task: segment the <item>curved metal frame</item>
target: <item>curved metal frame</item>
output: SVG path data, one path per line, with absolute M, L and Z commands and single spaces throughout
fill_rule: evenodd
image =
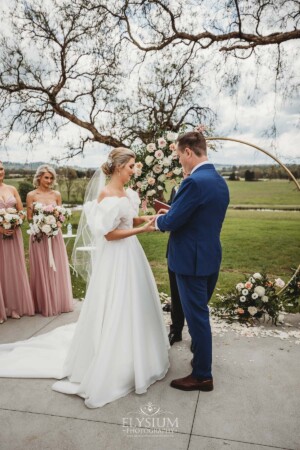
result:
M 267 151 L 259 147 L 248 142 L 232 138 L 220 137 L 206 137 L 206 140 L 220 140 L 237 142 L 254 148 L 262 152 L 270 157 L 278 163 L 288 174 L 292 179 L 296 185 L 299 191 L 300 191 L 300 185 L 294 176 L 286 166 L 277 158 L 273 155 Z
M 294 176 L 286 166 L 277 158 L 273 155 L 267 151 L 259 147 L 248 142 L 237 139 L 232 138 L 220 137 L 206 137 L 206 140 L 216 140 L 231 141 L 241 143 L 248 146 L 252 147 L 262 152 L 270 157 L 278 163 L 288 174 L 294 182 L 296 185 L 299 191 L 300 191 L 300 185 Z M 278 293 L 279 296 L 283 291 L 284 291 L 294 278 L 300 270 L 300 264 L 290 280 L 288 282 Z

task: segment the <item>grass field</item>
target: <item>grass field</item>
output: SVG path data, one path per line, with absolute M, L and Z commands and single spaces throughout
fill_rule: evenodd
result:
M 223 258 L 222 266 L 217 288 L 224 292 L 231 288 L 239 281 L 243 279 L 243 274 L 257 272 L 265 270 L 269 275 L 283 278 L 286 282 L 290 277 L 290 269 L 299 265 L 300 261 L 300 211 L 266 211 L 240 210 L 228 209 L 222 232 Z M 255 182 L 250 183 L 242 182 L 228 182 L 231 196 L 231 205 L 248 205 L 250 209 L 255 205 L 265 205 L 267 209 L 276 206 L 293 205 L 300 206 L 300 192 L 296 191 L 295 185 L 284 181 Z M 153 233 L 139 235 L 139 239 L 150 262 L 159 290 L 169 293 L 169 287 L 167 269 L 165 256 L 168 237 L 168 233 Z M 73 274 L 72 279 L 74 297 L 79 298 L 84 297 L 85 291 L 85 283 Z M 71 220 L 75 231 L 80 216 L 80 212 L 74 212 Z M 26 256 L 28 261 L 28 236 L 23 226 Z M 70 257 L 73 241 L 68 244 L 68 252 Z
M 230 191 L 230 205 L 233 206 L 244 205 L 248 207 L 255 206 L 270 208 L 274 208 L 278 207 L 282 208 L 290 206 L 300 208 L 300 193 L 293 182 L 277 180 L 269 180 L 267 181 L 250 182 L 240 181 L 227 181 Z M 87 181 L 78 179 L 74 181 L 74 187 L 71 194 L 71 201 L 74 203 L 82 203 L 84 189 Z M 20 181 L 20 179 L 7 179 L 6 183 L 13 185 L 17 188 Z M 62 198 L 65 203 L 67 200 L 66 187 L 62 183 L 61 188 Z M 170 189 L 174 185 L 169 183 L 167 186 L 167 190 L 166 197 L 169 198 Z
M 232 288 L 239 281 L 243 280 L 244 275 L 265 270 L 272 277 L 280 277 L 287 281 L 290 277 L 290 269 L 299 265 L 300 259 L 300 212 L 280 212 L 244 211 L 228 210 L 222 232 L 223 260 L 220 276 L 217 287 L 220 291 L 215 292 L 224 292 Z M 144 249 L 153 271 L 159 290 L 169 294 L 169 287 L 166 260 L 165 256 L 168 237 L 168 233 L 159 233 L 155 233 L 139 235 L 139 240 Z M 81 278 L 72 274 L 73 295 L 77 298 L 85 297 L 85 284 Z M 75 228 L 79 219 L 79 212 L 74 212 L 72 222 Z M 25 250 L 28 258 L 28 236 L 24 230 Z M 68 247 L 69 256 L 71 255 L 72 241 Z

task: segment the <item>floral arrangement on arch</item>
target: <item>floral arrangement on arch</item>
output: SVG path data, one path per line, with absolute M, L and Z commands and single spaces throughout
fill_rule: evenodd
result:
M 22 225 L 25 216 L 26 216 L 24 211 L 17 211 L 17 209 L 11 207 L 4 209 L 0 209 L 0 226 L 7 230 L 11 230 L 16 228 Z M 13 239 L 13 234 L 11 235 L 6 235 L 2 234 L 2 239 Z
M 217 294 L 217 297 L 220 301 L 217 307 L 214 307 L 212 311 L 215 315 L 222 317 L 226 317 L 233 320 L 236 319 L 242 321 L 254 322 L 254 320 L 260 318 L 271 319 L 273 323 L 277 323 L 280 313 L 285 312 L 285 300 L 278 295 L 285 286 L 285 282 L 281 279 L 270 280 L 266 274 L 255 273 L 236 285 L 235 289 L 223 295 Z
M 142 201 L 142 207 L 145 212 L 148 206 L 152 206 L 154 198 L 164 201 L 164 194 L 166 191 L 166 183 L 168 180 L 178 184 L 182 178 L 182 168 L 178 160 L 175 142 L 180 134 L 186 132 L 186 127 L 184 124 L 178 132 L 168 131 L 162 132 L 160 136 L 154 142 L 135 148 L 136 155 L 135 174 L 132 187 L 139 192 L 140 197 Z M 194 130 L 204 134 L 208 135 L 213 131 L 204 125 L 199 124 Z M 208 143 L 208 147 L 215 149 L 214 144 Z
M 46 237 L 51 238 L 57 235 L 62 224 L 63 224 L 70 218 L 71 214 L 71 210 L 62 206 L 54 205 L 50 204 L 48 205 L 44 205 L 36 201 L 33 205 L 33 220 L 27 233 L 33 236 L 33 241 L 41 242 L 43 236 L 48 236 Z
M 137 161 L 135 165 L 135 174 L 132 187 L 138 191 L 145 207 L 151 206 L 154 198 L 163 199 L 163 195 L 166 190 L 165 184 L 167 180 L 175 180 L 181 175 L 182 171 L 176 152 L 175 142 L 179 134 L 172 132 L 166 132 L 154 142 L 136 149 Z

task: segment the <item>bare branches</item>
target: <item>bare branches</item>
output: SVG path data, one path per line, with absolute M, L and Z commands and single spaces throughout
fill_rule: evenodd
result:
M 17 0 L 15 9 L 10 16 L 11 32 L 10 37 L 3 37 L 1 43 L 0 68 L 0 112 L 5 119 L 1 138 L 7 137 L 11 132 L 23 129 L 28 142 L 32 141 L 47 128 L 55 135 L 61 126 L 71 122 L 82 129 L 88 136 L 84 141 L 92 140 L 107 145 L 114 146 L 127 145 L 115 136 L 105 132 L 100 119 L 113 111 L 113 96 L 122 77 L 118 67 L 120 50 L 116 45 L 115 39 L 110 39 L 111 27 L 105 16 L 95 20 L 82 10 L 82 6 L 75 2 L 71 8 L 69 3 L 51 0 L 52 8 L 48 9 L 39 2 L 34 0 L 24 7 L 22 2 Z M 103 36 L 99 35 L 99 27 L 102 28 Z
M 300 38 L 299 17 L 300 13 L 299 2 L 295 0 L 250 0 L 246 1 L 232 0 L 224 0 L 215 4 L 208 0 L 196 0 L 192 2 L 174 1 L 170 7 L 170 2 L 165 0 L 123 1 L 112 7 L 112 2 L 100 0 L 94 0 L 93 4 L 100 10 L 104 9 L 118 19 L 126 28 L 128 39 L 140 50 L 147 52 L 159 51 L 171 45 L 196 43 L 202 50 L 216 45 L 220 52 L 233 52 L 237 50 L 246 50 L 261 46 L 278 45 L 288 41 Z

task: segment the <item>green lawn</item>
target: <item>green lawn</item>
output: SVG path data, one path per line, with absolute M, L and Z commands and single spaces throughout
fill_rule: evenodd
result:
M 248 274 L 265 270 L 272 276 L 280 277 L 287 281 L 290 277 L 290 268 L 298 266 L 300 261 L 300 212 L 272 212 L 228 210 L 222 231 L 223 261 L 217 288 L 224 292 L 232 287 L 243 278 L 244 273 Z M 152 268 L 159 290 L 169 293 L 169 287 L 166 260 L 165 256 L 168 237 L 168 233 L 156 233 L 138 235 L 143 247 Z M 85 285 L 81 279 L 73 274 L 72 281 L 74 297 L 79 298 L 84 297 Z M 72 217 L 72 221 L 75 231 L 81 213 L 75 212 Z M 24 227 L 23 231 L 26 254 L 28 258 L 28 237 Z M 69 256 L 71 255 L 72 241 L 68 247 Z
M 217 286 L 222 292 L 230 289 L 239 281 L 243 279 L 243 274 L 265 270 L 272 276 L 280 277 L 287 281 L 290 276 L 290 268 L 299 266 L 300 258 L 300 211 L 253 211 L 228 209 L 222 232 L 223 260 L 219 281 Z M 239 182 L 228 182 L 231 196 L 231 205 L 264 205 L 271 208 L 275 205 L 300 205 L 300 193 L 296 189 L 294 184 L 284 181 L 248 182 L 241 181 Z M 168 275 L 165 256 L 168 237 L 168 233 L 152 233 L 139 235 L 139 239 L 149 260 L 160 291 L 169 293 Z M 85 284 L 81 279 L 72 274 L 74 298 L 84 298 Z M 80 214 L 79 212 L 74 212 L 71 221 L 76 229 Z M 23 228 L 26 255 L 28 260 L 28 236 L 25 231 L 26 224 Z M 71 255 L 72 241 L 68 247 L 69 256 Z
M 227 181 L 230 192 L 230 206 L 239 205 L 253 205 L 271 207 L 291 205 L 300 207 L 300 193 L 294 182 L 283 181 L 279 180 L 270 180 L 266 181 L 249 182 L 241 181 Z
M 248 182 L 242 181 L 227 181 L 230 192 L 230 206 L 244 205 L 247 206 L 257 206 L 269 208 L 276 208 L 276 206 L 282 208 L 286 206 L 298 206 L 300 209 L 300 193 L 294 183 L 283 180 L 269 180 L 267 181 Z M 87 181 L 82 179 L 76 179 L 74 182 L 71 193 L 70 199 L 72 203 L 81 203 L 83 198 Z M 67 198 L 66 187 L 64 183 L 56 187 L 61 189 L 63 201 L 66 202 Z M 21 179 L 7 179 L 5 183 L 13 185 L 17 188 Z M 169 198 L 171 189 L 174 184 L 169 182 L 167 186 L 166 198 Z

